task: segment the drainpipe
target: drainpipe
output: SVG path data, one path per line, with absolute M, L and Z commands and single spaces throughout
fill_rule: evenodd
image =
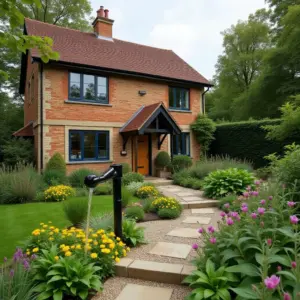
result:
M 207 90 L 205 90 L 202 94 L 202 104 L 203 114 L 205 114 L 205 95 L 210 89 L 210 87 L 208 87 Z
M 40 170 L 42 173 L 43 167 L 43 64 L 41 61 L 40 66 Z

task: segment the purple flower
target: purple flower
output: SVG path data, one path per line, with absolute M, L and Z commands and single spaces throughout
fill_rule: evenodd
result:
M 245 192 L 244 191 L 243 196 L 247 198 L 247 196 L 248 198 L 250 194 L 249 193 L 249 192 Z
M 4 257 L 4 262 L 7 262 L 8 258 L 7 260 L 7 257 Z
M 261 184 L 260 180 L 255 180 L 254 184 L 255 182 L 255 185 L 260 185 Z
M 258 191 L 253 191 L 252 194 L 254 196 L 258 196 L 259 195 Z
M 260 215 L 263 215 L 265 212 L 265 208 L 261 207 L 257 207 L 259 208 L 257 210 Z
M 260 202 L 261 205 L 265 205 L 266 201 L 267 200 L 262 199 Z
M 254 211 L 252 214 L 251 212 L 251 217 L 252 219 L 256 219 L 257 217 L 257 215 Z
M 14 275 L 14 269 L 11 269 L 9 275 L 11 277 L 15 276 Z
M 199 228 L 198 231 L 198 233 L 203 234 L 201 233 L 205 232 L 204 228 Z
M 299 220 L 296 215 L 292 215 L 291 217 L 290 215 L 290 222 L 293 224 L 297 224 Z
M 215 237 L 211 237 L 210 240 L 211 243 L 214 244 L 216 243 L 216 238 Z
M 23 258 L 23 254 L 22 249 L 18 248 L 17 248 L 16 252 L 14 254 L 13 259 L 15 262 L 21 260 L 19 259 Z
M 289 207 L 293 207 L 297 204 L 296 203 L 292 201 L 288 201 L 287 204 Z
M 221 210 L 220 215 L 223 219 L 226 215 L 227 214 L 223 211 L 222 212 Z
M 198 249 L 198 244 L 194 243 L 192 246 L 193 249 L 196 250 Z
M 271 201 L 273 198 L 273 196 L 269 196 L 268 199 Z
M 225 203 L 224 206 L 224 208 L 229 208 L 230 206 L 230 204 L 229 203 Z
M 293 261 L 292 260 L 291 265 L 294 270 L 297 266 L 297 265 L 296 261 Z
M 268 288 L 266 289 L 271 289 L 271 290 L 276 288 L 279 285 L 280 281 L 280 277 L 279 277 L 275 275 L 270 276 L 272 277 L 268 277 L 264 280 L 265 286 Z
M 36 259 L 38 257 L 34 254 L 32 254 L 31 257 L 32 260 Z
M 234 224 L 234 223 L 233 219 L 229 217 L 227 220 L 227 223 L 229 226 Z
M 292 299 L 290 295 L 288 293 L 284 293 L 284 295 L 283 300 L 291 300 Z
M 26 260 L 24 260 L 23 263 L 25 270 L 29 270 L 30 266 L 28 261 Z
M 242 206 L 241 208 L 242 212 L 248 212 L 248 206 Z
M 213 233 L 215 232 L 215 230 L 213 226 L 209 226 L 208 228 L 208 232 Z
M 272 244 L 272 239 L 268 238 L 270 239 L 267 239 L 267 243 L 270 247 Z
M 243 206 L 247 206 L 249 205 L 245 202 L 244 201 L 241 205 L 243 208 Z
M 231 217 L 236 218 L 240 217 L 239 216 L 238 212 L 234 212 L 236 211 L 232 212 L 231 213 Z

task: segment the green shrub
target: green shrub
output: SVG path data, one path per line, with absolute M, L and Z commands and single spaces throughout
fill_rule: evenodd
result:
M 147 186 L 145 185 L 141 187 L 136 191 L 136 196 L 143 199 L 152 197 L 153 198 L 157 197 L 159 193 L 157 189 L 153 186 Z
M 70 221 L 72 225 L 78 225 L 83 222 L 86 218 L 87 217 L 88 203 L 87 199 L 81 199 L 73 198 L 63 202 L 63 208 L 66 218 Z
M 155 159 L 155 166 L 159 168 L 164 169 L 164 168 L 169 166 L 171 162 L 170 156 L 167 152 L 163 151 L 162 151 L 158 153 Z
M 131 168 L 129 164 L 127 163 L 121 163 L 121 164 L 123 168 L 122 169 L 123 175 L 127 174 L 127 173 L 131 172 Z
M 132 182 L 127 185 L 126 186 L 127 189 L 134 195 L 135 195 L 138 189 L 143 186 L 143 182 Z
M 124 185 L 128 185 L 133 182 L 143 182 L 144 180 L 144 179 L 143 175 L 142 175 L 138 173 L 132 172 L 128 172 L 130 173 L 125 174 L 122 179 L 122 181 Z
M 253 185 L 254 181 L 254 176 L 246 170 L 232 168 L 225 170 L 218 170 L 211 173 L 204 179 L 204 192 L 207 197 L 214 198 L 220 198 L 225 196 L 230 193 L 239 194 L 243 193 L 249 185 Z
M 37 192 L 35 197 L 34 200 L 36 202 L 41 202 L 45 201 L 44 192 Z
M 182 207 L 178 200 L 174 198 L 168 197 L 158 197 L 160 198 L 156 198 L 152 203 L 151 211 L 156 212 L 157 212 L 162 209 L 166 208 L 176 210 L 180 212 L 182 211 Z
M 165 219 L 175 219 L 179 217 L 181 213 L 181 211 L 179 210 L 167 208 L 163 208 L 159 210 L 158 210 L 157 214 L 160 218 Z
M 26 140 L 22 138 L 14 138 L 6 142 L 6 144 L 2 146 L 3 162 L 7 165 L 13 166 L 19 163 L 30 164 L 33 162 L 34 158 L 33 144 L 30 140 Z
M 270 167 L 264 167 L 262 168 L 256 169 L 255 172 L 256 177 L 262 179 L 267 180 L 270 176 L 271 178 L 272 172 L 272 171 Z
M 88 197 L 89 193 L 88 189 L 85 187 L 81 187 L 83 188 L 76 188 L 76 197 Z
M 223 210 L 230 211 L 224 207 L 224 203 L 225 204 L 229 203 L 230 205 L 236 200 L 237 196 L 238 195 L 233 194 L 229 194 L 224 197 L 220 199 L 219 198 L 219 202 L 218 204 L 219 208 Z
M 101 214 L 94 216 L 93 215 L 90 219 L 90 227 L 94 229 L 95 230 L 100 230 L 102 229 L 108 231 L 112 230 L 114 226 L 113 214 L 111 213 L 104 213 L 106 214 Z M 84 221 L 81 226 L 84 230 L 86 227 L 86 221 Z
M 57 170 L 63 172 L 61 173 L 66 174 L 66 164 L 64 160 L 64 159 L 60 153 L 56 152 L 50 159 L 46 165 L 45 171 L 53 170 Z
M 144 218 L 144 211 L 142 207 L 138 206 L 130 206 L 125 209 L 125 214 L 126 218 L 135 220 L 136 221 L 142 221 Z
M 174 184 L 190 188 L 197 189 L 197 190 L 201 189 L 203 185 L 203 181 L 195 177 L 192 177 L 192 174 L 191 169 L 185 169 L 173 174 L 172 178 Z
M 122 206 L 123 208 L 127 207 L 130 202 L 131 202 L 133 198 L 133 194 L 125 187 L 123 185 L 122 190 Z
M 52 169 L 47 169 L 49 170 L 45 170 L 43 174 L 43 179 L 45 183 L 49 186 L 52 186 L 62 184 L 66 184 L 67 182 L 67 178 L 64 172 L 60 170 Z
M 183 155 L 177 155 L 173 157 L 172 164 L 172 168 L 175 173 L 180 171 L 184 169 L 186 169 L 192 166 L 192 160 L 189 156 Z
M 125 243 L 129 246 L 133 246 L 134 247 L 141 244 L 145 243 L 144 232 L 144 228 L 136 225 L 136 221 L 132 219 L 123 219 L 122 225 L 123 233 L 123 239 Z
M 151 211 L 151 207 L 152 205 L 153 199 L 149 198 L 147 199 L 142 199 L 141 202 L 144 212 L 147 213 Z
M 74 171 L 70 174 L 68 180 L 69 178 L 69 183 L 74 187 L 84 187 L 84 180 L 86 176 L 93 174 L 96 172 L 89 169 L 83 168 L 81 168 Z
M 112 195 L 113 191 L 112 183 L 110 182 L 106 182 L 108 183 L 102 183 L 96 186 L 96 188 L 94 190 L 94 194 L 97 195 Z
M 52 186 L 48 188 L 48 189 L 44 191 L 44 197 L 45 201 L 54 202 L 59 202 L 67 200 L 68 196 L 69 197 L 75 196 L 75 190 L 69 186 L 62 185 L 58 185 L 56 186 Z

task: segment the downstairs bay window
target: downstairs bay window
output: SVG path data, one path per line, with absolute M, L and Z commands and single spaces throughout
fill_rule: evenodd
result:
M 69 161 L 94 161 L 109 160 L 109 131 L 95 131 L 73 130 L 69 130 Z

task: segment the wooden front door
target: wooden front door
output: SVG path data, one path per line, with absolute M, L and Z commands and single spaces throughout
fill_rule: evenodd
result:
M 149 136 L 147 135 L 140 135 L 142 136 L 137 136 L 138 140 L 138 154 L 137 165 L 138 173 L 142 174 L 143 175 L 149 175 Z

